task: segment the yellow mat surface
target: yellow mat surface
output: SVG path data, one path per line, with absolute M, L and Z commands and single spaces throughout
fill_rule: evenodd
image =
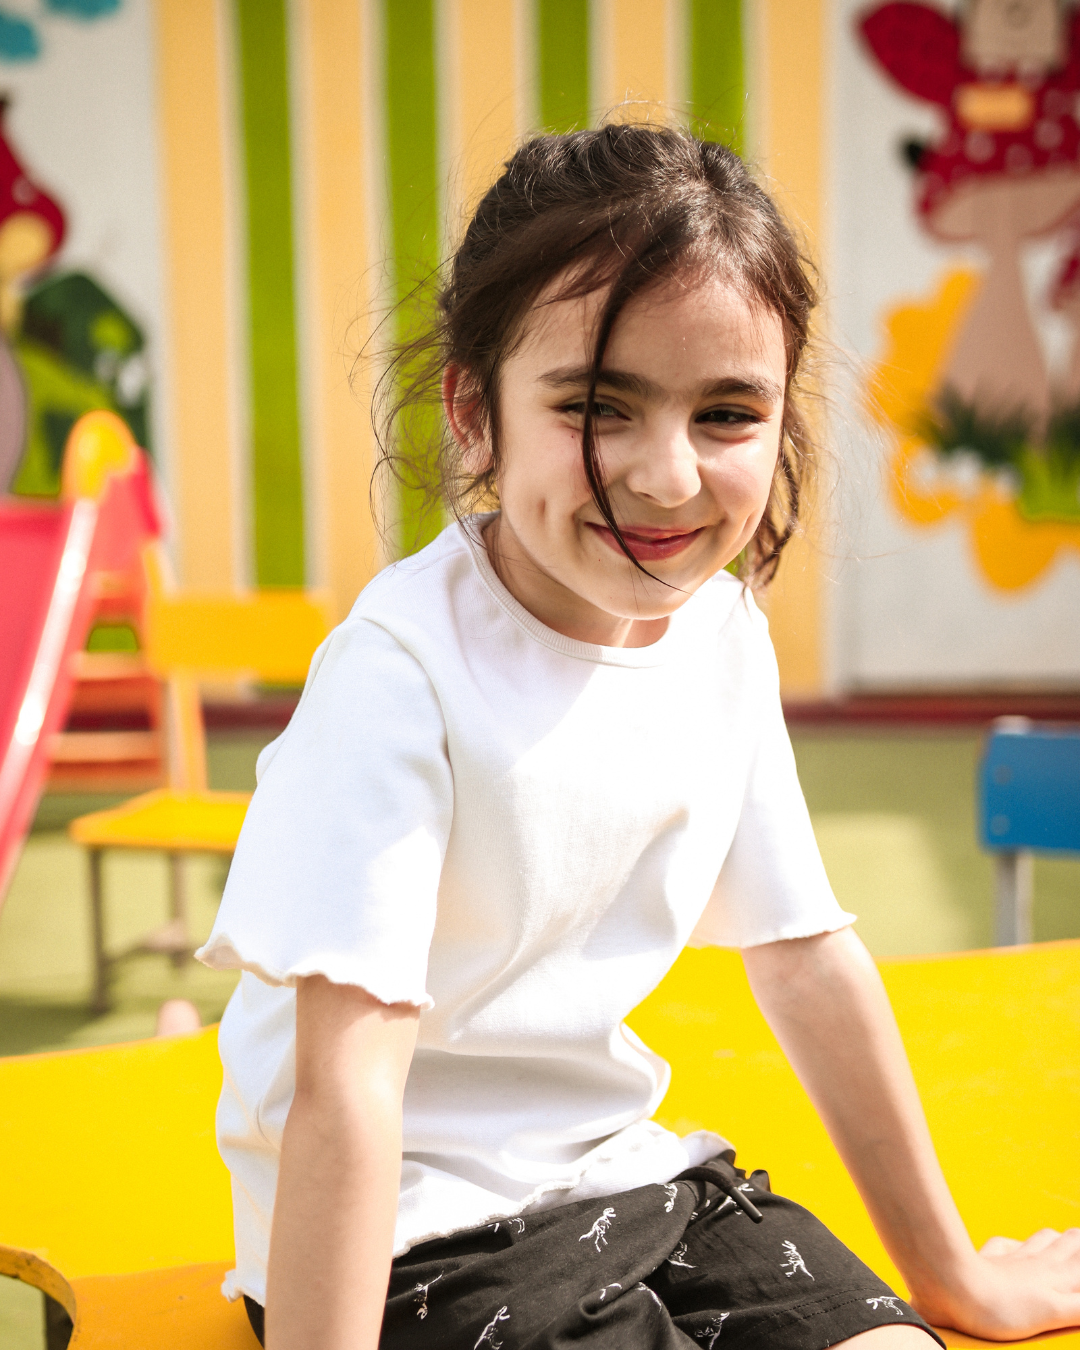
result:
M 214 1144 L 213 1115 L 221 1077 L 213 1027 L 190 1036 L 90 1050 L 0 1060 L 0 1251 L 0 1272 L 15 1274 L 50 1291 L 76 1313 L 75 1349 L 173 1343 L 191 1350 L 231 1350 L 254 1345 L 241 1308 L 226 1305 L 215 1292 L 233 1252 L 228 1178 Z M 1039 1227 L 1080 1225 L 1080 1156 L 1075 1133 L 1080 1110 L 1080 942 L 882 964 L 947 1174 L 976 1243 L 998 1232 L 1021 1238 Z M 898 1280 L 835 1153 L 753 1002 L 737 955 L 710 950 L 684 953 L 671 974 L 631 1018 L 634 1029 L 673 1064 L 673 1085 L 658 1115 L 680 1131 L 710 1125 L 738 1143 L 742 1165 L 767 1167 L 776 1189 L 809 1207 L 888 1281 Z M 1080 1331 L 1040 1339 L 1080 1347 Z M 948 1332 L 949 1345 L 982 1344 Z

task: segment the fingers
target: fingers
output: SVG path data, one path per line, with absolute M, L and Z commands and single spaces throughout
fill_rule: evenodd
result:
M 1017 1249 L 1023 1244 L 1018 1240 L 1001 1236 L 995 1236 L 988 1240 L 980 1250 L 980 1255 L 988 1257 L 1001 1257 Z
M 983 1256 L 998 1257 L 1014 1252 L 1029 1256 L 1037 1254 L 1056 1244 L 1061 1250 L 1056 1254 L 1063 1255 L 1065 1250 L 1070 1250 L 1075 1246 L 1080 1249 L 1080 1229 L 1074 1228 L 1068 1229 L 1061 1233 L 1051 1227 L 1039 1230 L 1024 1241 L 1000 1236 L 996 1236 L 988 1240 L 980 1250 Z
M 1029 1238 L 1016 1249 L 1017 1256 L 1037 1256 L 1044 1253 L 1060 1262 L 1068 1263 L 1080 1257 L 1080 1228 L 1070 1228 L 1059 1234 L 1056 1230 L 1047 1228 L 1040 1230 Z
M 1080 1291 L 1080 1228 L 1073 1228 L 1065 1230 L 1053 1244 L 1054 1254 L 1073 1268 L 1074 1283 L 1073 1288 Z
M 1051 1228 L 1045 1228 L 1040 1230 L 1027 1239 L 1021 1246 L 1025 1255 L 1033 1255 L 1045 1250 L 1059 1240 L 1062 1236 L 1058 1231 Z

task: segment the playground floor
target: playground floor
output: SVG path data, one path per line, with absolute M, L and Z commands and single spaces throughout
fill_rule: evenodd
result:
M 992 866 L 975 844 L 974 785 L 980 737 L 969 729 L 936 731 L 795 728 L 794 739 L 798 767 L 828 871 L 842 905 L 859 915 L 858 930 L 876 956 L 939 952 L 990 945 L 992 930 Z M 0 919 L 0 1055 L 77 1047 L 152 1036 L 157 1008 L 169 996 L 192 999 L 205 1022 L 218 1020 L 236 980 L 192 963 L 176 971 L 164 957 L 143 956 L 127 963 L 117 980 L 115 1011 L 96 1018 L 86 1008 L 91 976 L 88 883 L 85 857 L 67 839 L 63 828 L 74 815 L 109 804 L 102 799 L 51 796 L 44 799 Z M 114 854 L 106 862 L 108 941 L 121 948 L 167 917 L 167 878 L 164 860 L 150 855 Z M 1038 861 L 1036 865 L 1035 939 L 1080 938 L 1080 861 Z M 0 1345 L 6 1350 L 42 1350 L 41 1295 L 13 1281 L 0 1279 Z M 208 751 L 211 786 L 242 791 L 253 786 L 255 759 L 266 735 L 213 735 Z M 196 930 L 208 933 L 228 868 L 222 859 L 192 859 L 188 884 Z

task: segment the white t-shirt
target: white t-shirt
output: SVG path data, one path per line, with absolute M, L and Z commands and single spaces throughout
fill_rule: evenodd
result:
M 219 1146 L 232 1175 L 238 1260 L 225 1291 L 265 1301 L 265 1273 L 282 1132 L 294 1091 L 296 979 L 315 973 L 421 1009 L 418 1044 L 405 1090 L 403 1160 L 395 1253 L 426 1239 L 534 1209 L 664 1181 L 730 1146 L 705 1130 L 681 1139 L 649 1120 L 668 1088 L 669 1068 L 624 1025 L 625 1016 L 659 983 L 687 942 L 743 947 L 839 929 L 852 921 L 832 896 L 814 839 L 780 708 L 776 664 L 764 619 L 741 583 L 722 572 L 682 606 L 659 641 L 642 649 L 593 647 L 548 630 L 513 599 L 490 567 L 474 520 L 450 526 L 421 553 L 382 571 L 315 655 L 303 697 L 286 731 L 259 756 L 258 780 L 212 935 L 198 956 L 210 966 L 245 971 L 220 1026 L 224 1084 L 218 1115 Z

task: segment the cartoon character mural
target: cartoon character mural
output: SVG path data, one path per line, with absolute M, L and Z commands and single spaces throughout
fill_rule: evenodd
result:
M 21 372 L 6 338 L 19 327 L 22 304 L 21 286 L 25 278 L 39 270 L 59 249 L 65 233 L 64 215 L 56 201 L 35 185 L 15 155 L 4 134 L 5 100 L 0 99 L 0 491 L 8 490 L 23 453 L 27 418 L 26 396 Z
M 95 280 L 80 272 L 48 271 L 55 264 L 66 233 L 65 214 L 58 202 L 35 183 L 10 144 L 4 121 L 6 102 L 0 98 L 0 493 L 9 489 L 26 495 L 53 496 L 59 491 L 59 466 L 69 429 L 84 412 L 106 407 L 124 417 L 140 444 L 148 446 L 148 415 L 143 332 Z
M 1080 547 L 1080 14 L 1060 0 L 966 0 L 952 15 L 928 4 L 894 0 L 860 16 L 859 27 L 870 57 L 906 93 L 941 110 L 941 134 L 929 143 L 909 141 L 903 149 L 915 173 L 915 212 L 924 231 L 943 244 L 977 245 L 987 261 L 982 272 L 956 267 L 927 301 L 897 309 L 887 318 L 888 350 L 872 381 L 872 405 L 896 436 L 892 483 L 894 503 L 908 521 L 926 526 L 958 513 L 967 516 L 980 572 L 995 588 L 1018 589 L 1039 577 L 1062 549 Z M 1059 237 L 1061 266 L 1041 304 L 1068 319 L 1075 335 L 1068 369 L 1051 372 L 1031 313 L 1022 259 L 1029 241 Z

